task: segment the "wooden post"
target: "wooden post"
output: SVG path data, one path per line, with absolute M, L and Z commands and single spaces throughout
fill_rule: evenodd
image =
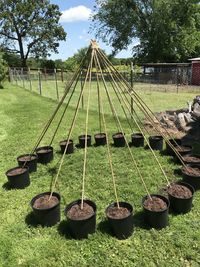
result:
M 30 68 L 28 68 L 28 76 L 30 85 L 30 89 L 32 92 L 32 85 L 30 72 Z
M 59 102 L 59 96 L 58 87 L 57 76 L 57 72 L 55 68 L 54 70 L 55 79 L 56 91 L 57 99 Z
M 61 81 L 63 82 L 64 81 L 63 74 L 63 68 L 61 68 Z
M 14 73 L 16 84 L 17 86 L 18 84 L 16 71 L 16 68 L 14 68 Z
M 47 80 L 47 75 L 46 66 L 44 69 L 45 79 L 46 82 Z
M 38 69 L 38 84 L 39 94 L 42 95 L 42 91 L 41 80 L 41 76 L 40 69 Z
M 177 93 L 179 93 L 179 86 L 178 81 L 179 83 L 178 79 L 179 81 L 178 76 L 178 67 L 176 67 L 176 81 Z
M 133 91 L 133 73 L 134 75 L 133 70 L 133 64 L 131 61 L 131 87 Z M 131 96 L 131 113 L 133 116 L 133 99 Z M 132 93 L 132 92 L 131 91 L 131 93 Z
M 24 77 L 24 70 L 25 69 L 21 68 L 21 76 L 23 87 L 24 88 L 25 88 Z

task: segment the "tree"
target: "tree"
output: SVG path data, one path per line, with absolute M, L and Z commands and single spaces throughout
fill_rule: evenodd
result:
M 54 60 L 49 59 L 47 60 L 48 59 L 43 59 L 42 61 L 41 59 L 40 68 L 44 69 L 47 68 L 45 69 L 50 70 L 54 71 L 55 67 L 55 63 Z
M 6 75 L 7 69 L 4 59 L 3 61 L 3 56 L 4 55 L 0 54 L 0 89 L 3 88 L 2 83 L 2 81 L 5 79 Z
M 184 1 L 180 0 L 128 0 L 124 1 L 116 0 L 96 0 L 97 4 L 95 8 L 93 19 L 95 26 L 94 26 L 97 36 L 105 41 L 109 42 L 113 47 L 115 52 L 125 48 L 133 42 L 137 37 L 139 40 L 139 44 L 133 46 L 133 55 L 138 58 L 138 61 L 149 62 L 176 62 L 186 60 L 191 57 L 197 56 L 200 51 L 200 8 L 199 1 L 195 0 L 188 0 Z
M 33 1 L 27 0 L 0 0 L 0 36 L 1 46 L 7 51 L 19 53 L 22 62 L 22 66 L 26 66 L 26 62 L 29 55 L 37 57 L 46 57 L 50 52 L 58 52 L 57 48 L 59 45 L 58 41 L 65 40 L 66 34 L 63 29 L 59 22 L 61 14 L 58 6 L 54 4 L 50 4 L 50 0 L 37 0 Z

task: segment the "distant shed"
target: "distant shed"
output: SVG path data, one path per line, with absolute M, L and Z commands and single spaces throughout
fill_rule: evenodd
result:
M 148 81 L 161 83 L 166 84 L 166 83 L 171 84 L 169 83 L 174 84 L 178 83 L 182 84 L 186 84 L 190 83 L 190 79 L 191 63 L 146 63 L 139 65 L 144 68 L 143 69 L 143 75 L 141 76 L 141 80 L 144 80 Z
M 196 58 L 189 59 L 192 63 L 192 71 L 191 84 L 194 85 L 200 85 L 200 57 Z

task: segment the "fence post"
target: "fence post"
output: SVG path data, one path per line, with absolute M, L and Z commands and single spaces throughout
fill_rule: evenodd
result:
M 16 68 L 14 68 L 14 74 L 16 85 L 18 84 L 17 81 Z
M 178 67 L 176 67 L 176 81 L 177 93 L 179 93 L 179 84 L 178 81 L 179 83 L 178 79 L 179 81 L 178 76 Z
M 28 76 L 30 85 L 30 89 L 32 92 L 32 85 L 30 72 L 30 68 L 28 68 Z
M 133 64 L 131 61 L 131 87 L 133 91 Z M 131 96 L 131 113 L 133 116 L 133 99 Z M 131 93 L 132 93 L 132 92 L 131 91 Z
M 23 88 L 25 88 L 24 77 L 24 70 L 25 69 L 21 68 L 21 76 L 22 80 Z
M 47 75 L 46 66 L 44 69 L 45 79 L 46 82 L 47 80 Z
M 40 69 L 38 69 L 38 82 L 39 94 L 42 95 L 42 91 L 41 80 L 41 76 Z
M 54 72 L 55 77 L 56 91 L 57 99 L 59 102 L 59 94 L 58 89 L 57 76 L 57 72 L 55 67 Z
M 63 68 L 61 68 L 61 77 L 62 83 L 64 81 L 63 74 Z

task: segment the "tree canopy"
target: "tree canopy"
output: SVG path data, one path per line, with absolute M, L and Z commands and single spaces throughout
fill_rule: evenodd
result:
M 193 0 L 128 0 L 124 1 L 118 0 L 96 0 L 95 12 L 93 18 L 94 26 L 97 36 L 112 45 L 115 51 L 119 51 L 122 49 L 127 48 L 128 45 L 133 44 L 133 54 L 139 61 L 148 62 L 177 62 L 186 60 L 191 57 L 199 56 L 200 50 L 200 8 L 199 1 Z M 139 38 L 139 44 L 134 46 L 133 42 L 135 38 Z
M 2 0 L 0 3 L 0 46 L 6 51 L 14 52 L 19 54 L 22 62 L 22 66 L 26 66 L 26 62 L 29 55 L 36 57 L 46 57 L 51 52 L 58 52 L 57 48 L 58 48 L 60 40 L 65 40 L 66 34 L 63 29 L 59 22 L 60 17 L 61 13 L 58 6 L 54 4 L 50 4 L 49 0 L 36 1 L 24 0 Z

